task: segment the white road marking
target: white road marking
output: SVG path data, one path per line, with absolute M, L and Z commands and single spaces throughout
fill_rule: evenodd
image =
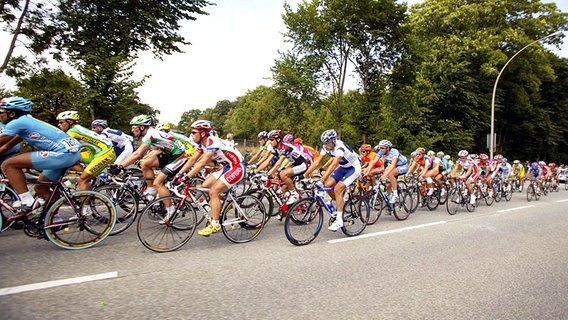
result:
M 529 206 L 524 206 L 507 209 L 499 210 L 496 212 L 505 212 L 517 210 L 528 208 L 535 207 L 534 205 L 527 205 Z
M 563 199 L 565 200 L 559 200 L 555 201 L 560 203 L 561 202 L 568 202 L 568 199 Z
M 366 234 L 361 235 L 353 237 L 349 237 L 331 240 L 329 240 L 326 242 L 331 244 L 343 242 L 365 238 L 372 237 L 389 234 L 402 232 L 420 228 L 428 227 L 446 223 L 448 221 L 440 221 L 431 223 L 413 226 L 396 229 Z
M 110 278 L 114 278 L 118 276 L 117 272 L 107 272 L 109 273 L 104 273 L 87 276 L 72 278 L 50 281 L 18 286 L 14 287 L 0 288 L 0 296 L 15 294 L 24 292 L 37 290 L 55 287 L 67 285 L 93 281 L 106 279 Z

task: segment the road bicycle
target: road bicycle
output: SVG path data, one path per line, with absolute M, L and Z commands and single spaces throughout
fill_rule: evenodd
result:
M 329 226 L 335 221 L 335 210 L 331 202 L 326 203 L 324 199 L 325 195 L 324 191 L 333 191 L 333 187 L 326 188 L 320 183 L 315 184 L 316 191 L 313 196 L 298 200 L 288 210 L 284 225 L 285 234 L 288 240 L 293 244 L 299 246 L 306 245 L 312 242 L 318 235 L 322 229 L 324 214 L 323 210 L 325 209 L 329 215 Z M 344 223 L 341 229 L 346 236 L 355 236 L 361 234 L 364 230 L 367 224 L 370 214 L 370 207 L 366 198 L 361 195 L 355 195 L 346 190 L 345 198 L 346 199 L 343 211 L 343 219 Z
M 506 179 L 504 179 L 500 176 L 495 176 L 493 179 L 492 183 L 493 191 L 493 196 L 496 202 L 500 202 L 501 198 L 505 198 L 506 201 L 510 201 L 512 197 L 512 192 L 510 184 Z
M 63 185 L 63 176 L 56 182 L 45 182 L 34 179 L 27 179 L 27 183 L 49 185 L 53 192 L 39 214 L 30 213 L 22 219 L 24 234 L 40 239 L 47 239 L 59 247 L 67 249 L 81 249 L 88 248 L 104 240 L 111 232 L 115 224 L 116 216 L 116 210 L 114 204 L 104 195 L 95 191 L 74 191 Z M 11 204 L 15 197 L 15 193 L 9 185 L 7 179 L 0 179 L 0 191 L 2 195 L 0 202 L 3 217 L 2 232 L 15 222 L 14 217 L 17 213 Z
M 527 187 L 527 198 L 528 202 L 531 202 L 533 200 L 537 201 L 539 200 L 541 195 L 538 185 L 537 181 L 534 179 L 532 179 Z
M 455 179 L 455 186 L 450 190 L 448 195 L 448 199 L 446 203 L 447 212 L 452 215 L 456 214 L 458 209 L 465 206 L 468 212 L 472 212 L 475 210 L 476 204 L 471 204 L 470 201 L 471 194 L 469 194 L 465 183 L 462 179 Z
M 487 182 L 484 177 L 479 179 L 479 180 L 474 187 L 474 193 L 476 196 L 476 208 L 480 204 L 482 200 L 486 203 L 487 206 L 491 206 L 494 203 L 495 199 L 494 197 L 490 196 L 489 189 L 490 189 Z
M 205 206 L 203 197 L 196 196 L 195 192 L 208 193 L 210 188 L 195 187 L 188 183 L 181 185 L 183 191 L 176 190 L 174 195 L 159 198 L 148 204 L 138 220 L 137 227 L 138 238 L 145 247 L 156 252 L 167 252 L 177 250 L 187 243 L 193 235 L 198 224 L 197 208 L 205 209 L 201 212 L 208 221 L 211 217 Z M 265 226 L 265 208 L 261 201 L 252 195 L 246 195 L 236 196 L 231 188 L 224 196 L 220 218 L 221 229 L 226 238 L 235 243 L 243 243 L 251 241 L 257 237 Z M 173 213 L 167 214 L 167 203 L 171 203 L 174 209 Z
M 397 220 L 401 221 L 407 219 L 414 206 L 414 202 L 412 190 L 412 186 L 406 187 L 406 184 L 401 181 L 398 181 L 398 200 L 393 204 L 390 203 L 391 196 L 386 192 L 387 186 L 390 185 L 390 181 L 383 182 L 379 180 L 380 175 L 378 175 L 376 181 L 376 185 L 371 189 L 367 191 L 363 188 L 362 181 L 357 181 L 352 191 L 355 194 L 359 194 L 365 196 L 371 208 L 370 216 L 368 220 L 368 224 L 371 225 L 377 222 L 384 210 L 387 210 L 387 215 L 394 215 Z

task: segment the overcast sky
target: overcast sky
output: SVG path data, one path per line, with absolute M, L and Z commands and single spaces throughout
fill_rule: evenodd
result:
M 192 44 L 183 48 L 184 52 L 164 57 L 163 61 L 154 59 L 150 53 L 142 54 L 138 60 L 135 69 L 134 80 L 140 80 L 145 75 L 151 76 L 138 91 L 141 101 L 161 111 L 159 120 L 177 124 L 183 112 L 192 109 L 213 108 L 218 101 L 226 99 L 232 101 L 260 85 L 271 85 L 270 76 L 270 69 L 279 56 L 277 51 L 286 49 L 282 35 L 284 28 L 281 16 L 283 12 L 283 4 L 288 1 L 294 9 L 301 0 L 230 0 L 216 1 L 218 5 L 206 7 L 209 16 L 198 16 L 196 21 L 186 22 L 180 33 Z M 9 41 L 5 36 L 0 38 L 0 53 L 6 52 Z M 563 12 L 568 12 L 568 0 L 555 1 Z M 4 77 L 0 78 L 5 87 L 12 88 L 14 82 Z M 568 43 L 557 54 L 568 58 Z M 408 0 L 409 5 L 415 3 L 419 0 Z

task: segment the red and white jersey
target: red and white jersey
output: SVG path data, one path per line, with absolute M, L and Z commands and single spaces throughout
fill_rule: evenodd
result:
M 212 136 L 208 136 L 205 147 L 201 145 L 198 146 L 197 151 L 201 153 L 208 152 L 213 152 L 214 154 L 212 158 L 215 164 L 220 164 L 226 167 L 232 167 L 238 165 L 240 166 L 243 162 L 244 158 L 240 152 L 234 147 L 230 146 L 228 142 L 220 138 Z
M 457 159 L 456 164 L 456 165 L 460 165 L 461 169 L 462 167 L 464 171 L 463 170 L 464 173 L 468 171 L 471 166 L 472 168 L 472 175 L 477 176 L 478 172 L 478 167 L 473 159 L 467 157 L 465 161 L 463 161 L 459 158 Z

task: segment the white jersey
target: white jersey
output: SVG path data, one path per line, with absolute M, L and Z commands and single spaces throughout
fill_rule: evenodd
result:
M 102 135 L 109 138 L 112 142 L 114 147 L 119 148 L 123 148 L 128 145 L 134 143 L 133 137 L 119 130 L 109 129 L 111 128 L 106 128 L 102 131 L 101 135 Z
M 237 165 L 241 165 L 244 160 L 244 158 L 240 152 L 235 148 L 229 145 L 227 141 L 217 137 L 209 136 L 206 142 L 206 146 L 199 145 L 198 152 L 214 152 L 212 159 L 216 164 L 220 164 L 226 167 L 232 167 Z
M 339 163 L 341 167 L 346 168 L 356 167 L 360 166 L 360 159 L 357 153 L 355 153 L 353 149 L 340 140 L 336 140 L 335 145 L 333 149 L 328 151 L 323 147 L 320 153 L 321 157 L 322 156 L 328 155 L 333 158 L 337 156 L 342 158 Z

